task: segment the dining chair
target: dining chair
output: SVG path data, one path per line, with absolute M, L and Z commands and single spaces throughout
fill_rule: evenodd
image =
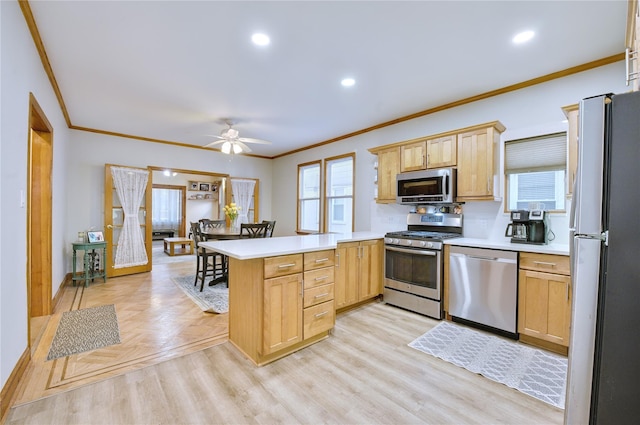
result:
M 224 276 L 226 272 L 227 262 L 226 256 L 215 251 L 209 250 L 203 247 L 199 246 L 200 242 L 206 241 L 206 237 L 202 232 L 200 222 L 191 222 L 191 231 L 195 246 L 197 263 L 197 269 L 194 284 L 194 286 L 197 285 L 199 279 L 201 281 L 200 290 L 202 293 L 205 281 L 208 276 L 214 279 Z
M 199 221 L 201 225 L 201 229 L 205 231 L 209 229 L 216 228 L 221 228 L 226 226 L 226 220 L 224 219 L 218 220 L 204 219 L 200 219 Z
M 273 235 L 273 233 L 276 222 L 275 220 L 271 221 L 267 220 L 263 220 L 262 223 L 267 223 L 267 226 L 266 237 L 272 237 Z
M 240 232 L 240 238 L 266 238 L 267 234 L 268 223 L 241 223 Z

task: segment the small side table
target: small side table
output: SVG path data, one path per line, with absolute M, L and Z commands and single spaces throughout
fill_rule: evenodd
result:
M 88 287 L 89 281 L 93 281 L 96 278 L 103 278 L 105 283 L 107 279 L 106 274 L 107 252 L 107 246 L 106 242 L 72 242 L 73 254 L 73 265 L 72 278 L 73 286 L 76 286 L 76 281 L 84 281 L 85 287 Z M 102 270 L 94 270 L 93 264 L 90 260 L 98 249 L 102 249 Z M 83 261 L 84 265 L 84 269 L 82 275 L 76 275 L 76 265 L 77 251 L 84 251 Z

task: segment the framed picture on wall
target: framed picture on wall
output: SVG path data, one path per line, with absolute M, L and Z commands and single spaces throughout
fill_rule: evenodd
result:
M 189 190 L 199 190 L 199 183 L 194 181 L 190 181 L 189 184 Z
M 87 232 L 89 242 L 91 243 L 98 242 L 103 242 L 104 240 L 103 233 L 98 231 L 94 232 L 92 231 L 88 231 L 90 232 Z
M 199 190 L 202 191 L 208 191 L 210 190 L 210 186 L 209 183 L 200 183 L 199 186 Z

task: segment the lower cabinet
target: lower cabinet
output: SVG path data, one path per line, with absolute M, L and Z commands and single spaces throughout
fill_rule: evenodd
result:
M 264 280 L 263 342 L 263 354 L 269 354 L 275 352 L 302 341 L 303 337 L 302 316 L 302 273 Z
M 336 250 L 335 301 L 336 309 L 347 307 L 382 294 L 383 256 L 383 241 L 379 239 L 356 242 L 339 243 Z
M 522 339 L 528 342 L 544 341 L 564 347 L 569 347 L 569 338 L 571 314 L 571 282 L 569 274 L 569 256 L 564 256 L 520 252 L 518 316 L 518 330 Z M 533 337 L 535 341 L 530 341 L 525 337 Z
M 307 253 L 243 260 L 229 258 L 229 341 L 258 365 L 266 364 L 316 342 L 328 336 L 328 332 L 335 324 L 334 287 L 334 271 L 335 251 L 333 249 Z
M 327 331 L 334 327 L 335 323 L 335 311 L 334 298 L 335 254 L 334 250 L 327 250 L 304 254 L 304 265 L 305 269 L 304 276 L 303 307 L 304 307 L 303 318 L 303 338 L 307 339 Z

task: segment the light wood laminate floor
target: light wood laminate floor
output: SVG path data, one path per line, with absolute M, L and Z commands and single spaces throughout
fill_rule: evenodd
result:
M 261 368 L 256 367 L 227 342 L 153 362 L 141 368 L 112 376 L 107 371 L 99 381 L 55 393 L 42 393 L 43 398 L 13 407 L 7 417 L 7 424 L 138 424 L 159 423 L 168 424 L 321 423 L 522 424 L 562 424 L 564 412 L 543 402 L 411 348 L 407 344 L 437 324 L 434 320 L 376 302 L 338 316 L 335 329 L 329 338 Z M 146 284 L 148 289 L 139 288 L 142 276 L 122 278 L 133 287 L 132 293 L 147 311 L 166 296 L 168 274 L 179 272 L 173 265 L 161 271 L 155 267 Z M 182 326 L 165 321 L 164 326 L 147 323 L 149 333 L 160 341 L 159 346 L 179 337 L 179 332 L 164 332 Z M 139 313 L 120 314 L 120 300 L 115 301 L 122 328 Z M 192 303 L 175 293 L 174 309 Z M 203 338 L 212 332 L 206 324 L 199 327 Z M 83 292 L 101 292 L 96 284 Z M 111 355 L 121 356 L 116 349 Z

